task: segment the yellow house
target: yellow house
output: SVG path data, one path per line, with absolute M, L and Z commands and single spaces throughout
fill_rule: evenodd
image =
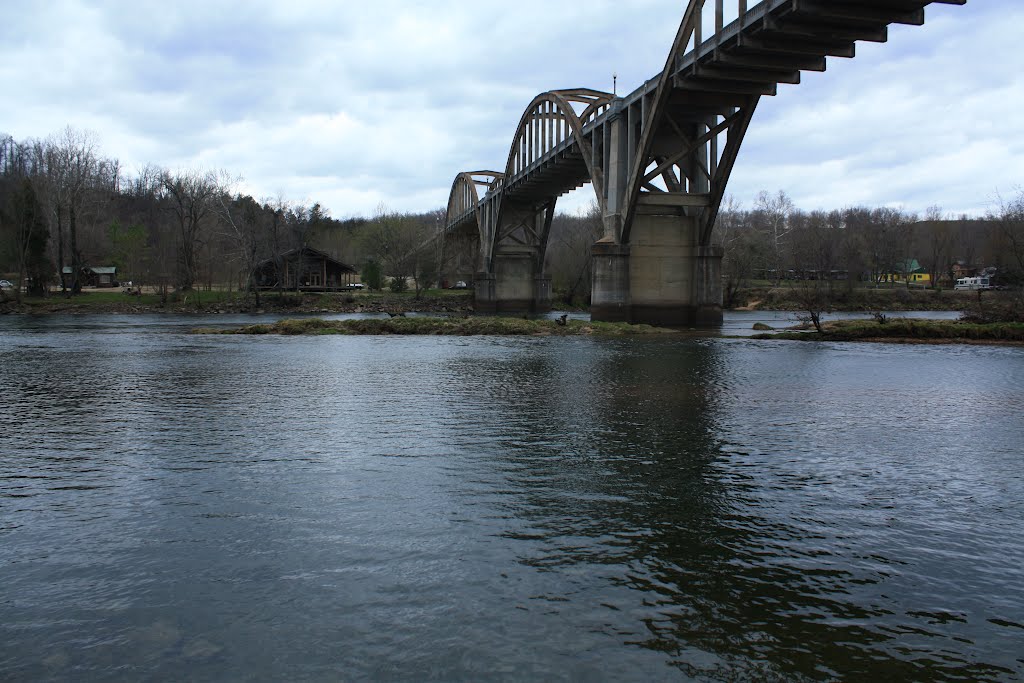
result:
M 898 270 L 891 272 L 882 274 L 880 278 L 880 282 L 898 283 L 905 284 L 917 284 L 924 286 L 931 286 L 931 274 L 922 268 L 916 259 L 912 259 L 898 264 Z

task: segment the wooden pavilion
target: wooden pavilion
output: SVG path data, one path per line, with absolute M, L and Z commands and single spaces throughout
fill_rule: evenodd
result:
M 269 259 L 257 265 L 254 271 L 254 282 L 256 287 L 263 290 L 281 289 L 295 291 L 309 291 L 313 292 L 336 291 L 350 288 L 355 281 L 356 269 L 332 258 L 324 252 L 308 247 L 304 247 L 287 252 L 274 259 Z

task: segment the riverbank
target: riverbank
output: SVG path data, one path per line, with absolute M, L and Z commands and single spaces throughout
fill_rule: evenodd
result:
M 45 297 L 25 297 L 20 304 L 11 299 L 0 303 L 0 314 L 83 314 L 87 313 L 148 314 L 175 314 L 202 313 L 207 314 L 270 313 L 320 314 L 329 313 L 389 313 L 396 314 L 414 312 L 456 314 L 473 313 L 472 291 L 426 290 L 418 300 L 413 293 L 369 292 L 357 291 L 333 293 L 262 293 L 258 305 L 252 296 L 236 292 L 214 291 L 197 291 L 177 293 L 164 297 L 152 292 L 134 295 L 108 290 L 87 290 L 73 297 L 55 294 Z
M 93 289 L 74 296 L 65 296 L 55 293 L 45 297 L 26 297 L 18 304 L 10 297 L 0 301 L 0 314 L 259 314 L 306 315 L 360 313 L 392 314 L 417 313 L 448 315 L 469 315 L 475 312 L 472 290 L 425 290 L 419 299 L 412 293 L 354 291 L 327 293 L 270 292 L 261 294 L 258 304 L 253 296 L 234 291 L 198 291 L 172 293 L 165 297 L 148 290 L 137 296 L 110 289 Z M 853 290 L 837 289 L 828 304 L 831 311 L 856 313 L 922 311 L 966 311 L 975 322 L 992 322 L 1018 319 L 1022 304 L 1019 294 L 1007 292 L 984 292 L 980 299 L 977 292 L 858 288 Z M 789 287 L 756 287 L 742 291 L 738 306 L 726 310 L 795 312 L 804 310 L 797 289 Z M 553 305 L 558 310 L 585 310 L 557 302 Z
M 897 319 L 880 322 L 873 320 L 847 320 L 824 323 L 821 334 L 815 331 L 795 331 L 791 330 L 753 335 L 748 338 L 806 341 L 847 341 L 905 343 L 956 343 L 979 344 L 1024 344 L 1024 323 L 1001 322 L 997 323 L 979 323 L 914 319 Z
M 392 335 L 503 336 L 612 336 L 680 334 L 675 330 L 644 325 L 633 325 L 625 323 L 608 323 L 573 320 L 564 321 L 482 316 L 449 318 L 433 317 L 399 317 L 380 319 L 325 320 L 317 318 L 284 320 L 269 324 L 259 324 L 230 329 L 198 328 L 193 331 L 197 334 L 244 335 Z
M 846 312 L 903 311 L 962 311 L 978 300 L 977 292 L 942 290 L 908 289 L 904 286 L 888 288 L 847 288 L 844 283 L 838 283 L 828 298 L 832 310 Z M 751 287 L 739 291 L 735 299 L 733 309 L 749 311 L 757 310 L 798 311 L 804 310 L 806 297 L 798 285 L 788 286 L 774 287 Z M 985 298 L 999 296 L 994 292 L 985 292 Z

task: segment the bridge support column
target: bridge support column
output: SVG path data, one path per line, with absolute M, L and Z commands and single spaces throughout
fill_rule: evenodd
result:
M 694 318 L 693 325 L 700 328 L 717 327 L 721 326 L 723 321 L 722 262 L 725 250 L 719 245 L 698 246 L 696 257 L 696 270 L 694 282 Z
M 722 323 L 721 248 L 700 245 L 698 223 L 695 218 L 675 215 L 641 214 L 635 217 L 632 230 L 630 272 L 631 322 L 671 326 L 716 326 Z
M 492 273 L 478 272 L 475 276 L 473 281 L 474 293 L 474 308 L 475 312 L 486 313 L 494 313 L 496 309 L 495 298 L 495 277 Z
M 491 313 L 535 313 L 548 311 L 551 307 L 551 279 L 537 270 L 535 253 L 531 250 L 515 251 L 502 249 L 493 256 L 493 274 L 479 273 L 475 281 L 475 308 L 478 312 Z
M 676 215 L 639 214 L 634 219 L 631 242 L 628 246 L 598 243 L 593 249 L 594 285 L 591 315 L 594 320 L 619 321 L 681 327 L 715 327 L 722 323 L 721 262 L 723 251 L 720 247 L 700 246 L 697 219 Z
M 603 240 L 595 244 L 592 249 L 592 281 L 591 316 L 593 320 L 612 322 L 627 322 L 631 321 L 630 302 L 630 246 Z

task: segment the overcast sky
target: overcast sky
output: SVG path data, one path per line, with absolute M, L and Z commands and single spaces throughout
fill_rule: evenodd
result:
M 213 0 L 34 3 L 7 0 L 0 25 L 0 129 L 19 140 L 50 135 L 68 125 L 97 133 L 104 154 L 118 158 L 130 172 L 152 163 L 171 168 L 222 168 L 244 177 L 245 190 L 260 198 L 278 196 L 301 202 L 320 201 L 336 218 L 372 214 L 381 202 L 395 210 L 426 211 L 446 205 L 452 180 L 460 170 L 503 169 L 517 122 L 534 95 L 547 90 L 580 87 L 611 90 L 611 74 L 617 71 L 620 94 L 633 90 L 662 67 L 686 3 L 645 0 L 521 0 L 515 3 L 468 3 L 450 0 L 351 2 L 303 0 L 230 2 Z M 748 207 L 759 190 L 785 190 L 801 208 L 837 208 L 859 204 L 900 206 L 917 212 L 935 204 L 952 213 L 984 214 L 998 193 L 1009 194 L 1024 182 L 1024 3 L 1019 0 L 970 0 L 967 6 L 931 5 L 924 27 L 892 26 L 887 44 L 860 43 L 855 60 L 830 59 L 825 74 L 805 74 L 801 86 L 781 85 L 777 97 L 763 99 L 742 149 L 728 192 Z M 560 202 L 570 212 L 591 200 L 589 186 Z

